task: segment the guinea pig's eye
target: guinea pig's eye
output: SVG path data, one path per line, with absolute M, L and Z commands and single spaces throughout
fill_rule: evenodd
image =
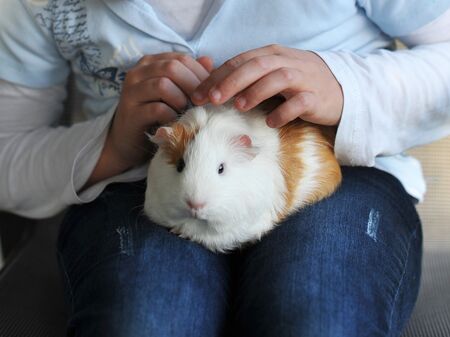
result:
M 181 173 L 185 167 L 185 162 L 183 158 L 180 158 L 177 163 L 176 168 L 179 173 Z
M 218 170 L 218 174 L 223 174 L 224 170 L 224 165 L 222 162 L 219 166 Z

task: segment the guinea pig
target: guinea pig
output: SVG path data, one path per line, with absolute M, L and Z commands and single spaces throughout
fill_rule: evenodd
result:
M 172 232 L 201 244 L 213 251 L 220 252 L 230 251 L 250 242 L 258 240 L 288 216 L 304 206 L 318 201 L 332 194 L 341 183 L 341 171 L 333 150 L 335 134 L 334 128 L 316 125 L 297 119 L 278 129 L 268 127 L 265 121 L 267 110 L 261 106 L 244 113 L 238 111 L 230 103 L 222 106 L 207 105 L 191 108 L 171 125 L 158 128 L 154 135 L 150 136 L 151 141 L 158 145 L 158 149 L 149 166 L 144 208 L 145 214 L 156 223 L 169 228 Z

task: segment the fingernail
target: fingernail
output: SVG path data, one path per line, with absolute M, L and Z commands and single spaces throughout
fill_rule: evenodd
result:
M 274 121 L 270 118 L 266 118 L 266 122 L 269 127 L 274 128 L 275 126 Z
M 204 96 L 201 92 L 195 91 L 197 92 L 194 92 L 192 96 L 194 100 L 200 101 L 203 100 Z
M 236 99 L 236 103 L 235 101 L 237 107 L 242 109 L 246 107 L 245 106 L 247 102 L 245 98 L 244 97 L 240 97 Z
M 214 88 L 213 89 L 212 88 L 210 92 L 210 96 L 214 101 L 218 101 L 220 100 L 222 95 L 221 95 L 220 91 Z

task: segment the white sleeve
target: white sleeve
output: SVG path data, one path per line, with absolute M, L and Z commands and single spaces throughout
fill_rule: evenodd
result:
M 90 176 L 99 158 L 115 107 L 100 117 L 67 127 L 52 127 L 58 119 L 63 109 L 63 101 L 66 94 L 62 85 L 41 89 L 32 89 L 0 80 L 0 209 L 31 218 L 40 218 L 52 216 L 71 204 L 93 201 L 110 182 L 136 181 L 145 177 L 145 166 L 133 169 L 122 174 L 101 182 L 80 193 L 78 193 Z
M 351 165 L 374 166 L 376 156 L 396 155 L 409 148 L 434 141 L 450 134 L 450 9 L 431 22 L 409 34 L 398 37 L 413 49 L 395 51 L 381 50 L 365 55 L 342 51 L 317 52 L 327 64 L 341 85 L 344 93 L 344 107 L 336 138 L 335 149 L 336 155 L 341 164 Z

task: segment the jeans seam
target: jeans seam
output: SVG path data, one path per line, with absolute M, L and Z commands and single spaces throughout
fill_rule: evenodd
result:
M 404 278 L 408 266 L 410 253 L 411 250 L 412 240 L 415 236 L 416 238 L 417 228 L 411 234 L 409 238 L 406 260 L 406 261 L 404 265 L 401 277 L 398 284 L 391 310 L 390 315 L 388 328 L 389 334 L 390 335 L 392 327 L 392 322 L 394 313 L 400 290 L 403 285 Z

